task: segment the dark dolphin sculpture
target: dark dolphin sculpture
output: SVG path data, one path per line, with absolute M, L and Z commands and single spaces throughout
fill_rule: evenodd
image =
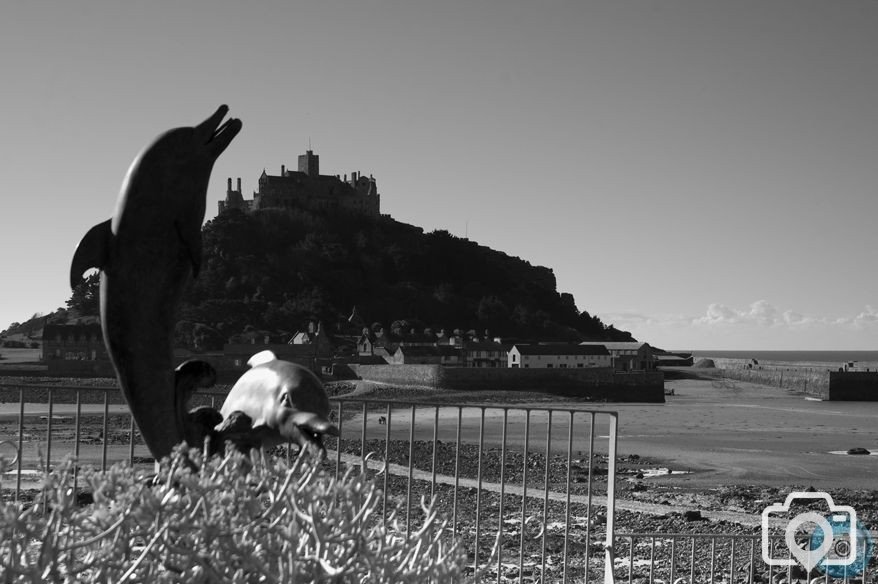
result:
M 166 455 L 185 437 L 186 413 L 180 408 L 181 394 L 176 391 L 172 349 L 172 337 L 176 321 L 176 311 L 186 283 L 199 272 L 202 251 L 201 230 L 205 212 L 207 187 L 213 165 L 242 127 L 240 120 L 230 119 L 222 123 L 229 108 L 224 105 L 198 126 L 173 129 L 159 136 L 137 156 L 125 177 L 113 218 L 93 227 L 80 242 L 72 261 L 70 279 L 71 287 L 78 285 L 86 269 L 101 269 L 100 299 L 103 336 L 123 393 L 148 448 L 157 459 Z
M 259 446 L 266 449 L 290 441 L 295 442 L 301 447 L 311 444 L 323 451 L 322 435 L 338 435 L 339 429 L 329 420 L 330 404 L 323 385 L 314 373 L 303 367 L 290 362 L 277 359 L 273 352 L 267 350 L 256 354 L 247 363 L 252 367 L 240 377 L 229 393 L 221 409 L 221 413 L 225 421 L 215 429 L 243 450 Z

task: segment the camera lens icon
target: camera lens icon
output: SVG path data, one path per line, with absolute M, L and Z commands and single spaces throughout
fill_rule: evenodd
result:
M 763 560 L 770 566 L 790 566 L 797 563 L 801 565 L 809 572 L 816 568 L 832 577 L 849 577 L 862 573 L 871 554 L 871 539 L 868 531 L 858 522 L 856 512 L 851 506 L 835 505 L 830 495 L 822 492 L 794 492 L 789 495 L 783 504 L 776 504 L 764 509 L 762 516 L 762 544 Z M 828 514 L 807 511 L 790 517 L 790 508 L 795 503 L 811 504 L 817 501 L 825 502 Z M 783 528 L 783 537 L 779 538 L 778 529 L 772 530 L 772 526 Z
M 844 539 L 839 539 L 841 540 L 836 541 L 833 547 L 834 554 L 838 557 L 848 557 L 851 552 L 851 547 L 848 541 Z
M 844 579 L 855 577 L 862 574 L 872 554 L 873 548 L 872 538 L 870 533 L 860 521 L 851 522 L 850 517 L 842 516 L 833 516 L 828 519 L 831 530 L 829 535 L 834 541 L 825 557 L 817 563 L 817 568 L 831 578 Z M 809 546 L 815 548 L 820 547 L 825 536 L 818 530 L 811 534 Z

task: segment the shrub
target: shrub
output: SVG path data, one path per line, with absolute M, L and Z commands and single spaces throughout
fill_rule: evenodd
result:
M 29 507 L 17 502 L 0 503 L 0 582 L 185 582 L 189 583 L 312 582 L 462 582 L 466 556 L 455 543 L 447 543 L 442 536 L 444 526 L 430 509 L 425 509 L 425 520 L 407 539 L 391 517 L 385 525 L 380 516 L 380 493 L 373 481 L 351 469 L 338 481 L 305 453 L 290 466 L 280 457 L 253 464 L 237 453 L 205 459 L 195 450 L 180 449 L 162 461 L 158 474 L 151 482 L 126 463 L 115 464 L 105 472 L 82 470 L 86 489 L 93 493 L 93 503 L 79 506 L 71 489 L 74 465 L 70 460 L 47 476 L 42 498 Z

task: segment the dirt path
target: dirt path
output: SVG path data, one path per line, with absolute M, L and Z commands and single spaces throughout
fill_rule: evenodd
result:
M 692 505 L 686 506 L 667 504 L 657 504 L 627 500 L 621 500 L 617 498 L 615 502 L 615 509 L 652 515 L 664 516 L 674 512 L 681 513 L 692 509 Z M 726 521 L 745 526 L 760 526 L 761 515 L 741 512 L 701 510 L 701 516 L 713 521 Z M 482 480 L 481 489 L 499 494 L 502 492 L 509 495 L 522 496 L 525 491 L 521 485 L 502 485 L 496 482 L 489 482 Z M 410 471 L 408 466 L 391 463 L 387 465 L 387 472 L 395 476 L 408 477 Z M 432 482 L 434 473 L 412 468 L 411 472 L 413 480 Z M 479 480 L 474 479 L 459 477 L 456 483 L 463 488 L 479 489 Z M 362 460 L 360 456 L 342 453 L 341 459 L 345 464 L 359 466 Z M 527 488 L 527 498 L 545 500 L 545 490 L 537 488 Z M 451 486 L 455 486 L 455 477 L 436 473 L 436 483 Z M 603 507 L 607 507 L 607 496 L 593 494 L 591 498 L 592 505 Z M 567 494 L 549 490 L 548 498 L 552 501 L 563 502 L 567 501 Z M 570 494 L 571 503 L 584 505 L 588 503 L 587 495 Z M 384 466 L 384 462 L 369 459 L 366 464 L 368 468 L 379 472 Z M 337 451 L 327 450 L 329 460 L 336 460 Z

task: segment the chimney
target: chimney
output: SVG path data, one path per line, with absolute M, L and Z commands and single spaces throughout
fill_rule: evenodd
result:
M 285 165 L 282 165 L 281 168 L 281 176 L 285 176 Z
M 231 192 L 232 190 L 232 179 L 230 176 L 227 181 L 227 192 Z
M 241 192 L 241 179 L 239 176 L 237 179 L 237 191 L 240 192 Z

